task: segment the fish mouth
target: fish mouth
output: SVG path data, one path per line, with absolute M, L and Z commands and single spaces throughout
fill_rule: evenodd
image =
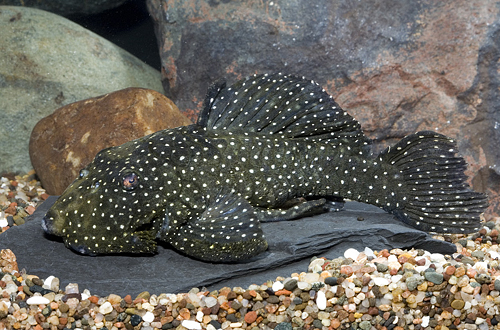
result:
M 134 231 L 133 236 L 134 240 L 140 241 L 144 243 L 148 242 L 156 247 L 156 237 L 160 230 L 162 225 L 162 219 L 159 217 L 155 217 L 149 221 L 137 227 Z
M 41 226 L 45 233 L 51 235 L 59 236 L 61 235 L 56 225 L 56 220 L 54 216 L 52 214 L 50 210 L 45 214 L 45 215 L 42 220 Z

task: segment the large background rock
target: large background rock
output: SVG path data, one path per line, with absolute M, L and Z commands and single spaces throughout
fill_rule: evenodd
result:
M 0 6 L 0 169 L 0 173 L 5 171 L 26 172 L 32 169 L 28 152 L 28 142 L 31 131 L 38 120 L 50 114 L 59 107 L 74 102 L 132 86 L 149 88 L 161 92 L 162 90 L 159 73 L 127 52 L 74 23 L 54 14 L 32 8 Z
M 60 278 L 62 289 L 70 282 L 79 284 L 80 290 L 88 288 L 92 294 L 103 296 L 113 293 L 123 296 L 127 294 L 134 296 L 143 291 L 148 291 L 156 294 L 165 293 L 186 292 L 195 287 L 206 287 L 210 290 L 236 286 L 246 287 L 252 284 L 261 284 L 278 276 L 287 276 L 292 273 L 306 271 L 312 255 L 330 258 L 342 257 L 345 250 L 352 247 L 361 251 L 366 247 L 376 250 L 399 248 L 420 248 L 428 251 L 449 254 L 456 252 L 456 245 L 434 239 L 428 234 L 410 227 L 404 224 L 375 206 L 353 202 L 346 203 L 346 210 L 290 221 L 263 223 L 262 227 L 269 244 L 269 249 L 257 258 L 248 262 L 225 264 L 217 264 L 198 261 L 180 254 L 168 247 L 159 246 L 157 255 L 149 256 L 138 256 L 122 255 L 91 257 L 77 254 L 66 248 L 62 242 L 50 240 L 45 237 L 41 225 L 41 220 L 47 210 L 56 199 L 52 196 L 33 213 L 32 220 L 21 226 L 13 227 L 0 235 L 0 249 L 11 249 L 17 257 L 17 262 L 20 269 L 25 268 L 28 273 L 44 278 L 53 275 Z M 361 216 L 365 221 L 356 220 Z
M 101 12 L 118 6 L 129 0 L 0 0 L 0 5 L 23 6 L 28 7 L 32 7 L 52 12 L 63 15 L 73 14 L 77 13 L 82 14 L 92 14 Z
M 162 62 L 163 84 L 167 95 L 188 115 L 195 118 L 200 108 L 207 86 L 216 79 L 224 77 L 231 82 L 250 74 L 281 71 L 305 76 L 318 82 L 328 90 L 345 109 L 359 120 L 368 136 L 376 140 L 380 148 L 418 130 L 429 129 L 457 138 L 460 150 L 470 164 L 469 174 L 475 189 L 489 193 L 491 205 L 490 213 L 498 213 L 500 202 L 500 149 L 498 145 L 500 141 L 500 84 L 498 62 L 500 55 L 499 5 L 496 1 L 481 0 L 413 1 L 383 0 L 379 1 L 281 0 L 272 1 L 148 0 L 149 10 L 155 21 Z
M 163 95 L 153 90 L 137 88 L 129 88 L 98 97 L 73 103 L 58 109 L 53 113 L 39 121 L 34 128 L 31 135 L 29 148 L 31 161 L 36 172 L 45 190 L 52 195 L 60 195 L 73 180 L 77 177 L 80 170 L 90 163 L 99 151 L 108 147 L 120 145 L 131 140 L 168 128 L 191 124 L 190 120 L 179 112 L 175 104 Z

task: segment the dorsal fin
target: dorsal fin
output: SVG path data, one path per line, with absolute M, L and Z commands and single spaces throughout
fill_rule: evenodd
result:
M 237 134 L 253 133 L 266 135 L 279 134 L 288 138 L 298 138 L 317 141 L 322 140 L 336 140 L 348 142 L 352 147 L 354 143 L 363 146 L 369 144 L 369 139 L 364 136 L 359 123 L 348 114 L 315 82 L 301 78 L 280 74 L 260 74 L 241 80 L 229 87 L 219 83 L 211 87 L 205 101 L 204 108 L 197 123 L 212 131 L 227 131 Z

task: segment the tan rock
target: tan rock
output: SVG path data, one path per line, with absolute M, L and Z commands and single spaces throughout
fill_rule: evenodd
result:
M 57 195 L 62 193 L 69 184 L 77 177 L 80 170 L 92 161 L 96 154 L 104 148 L 118 145 L 165 128 L 171 128 L 192 123 L 185 116 L 181 114 L 173 102 L 161 94 L 153 90 L 138 88 L 129 88 L 97 97 L 73 103 L 57 109 L 54 113 L 40 120 L 33 129 L 30 140 L 30 158 L 43 186 L 49 194 Z

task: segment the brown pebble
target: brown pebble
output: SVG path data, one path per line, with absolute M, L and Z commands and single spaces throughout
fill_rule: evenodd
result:
M 408 262 L 409 259 L 408 256 L 404 255 L 402 255 L 398 257 L 398 261 L 400 264 L 404 264 L 404 263 Z
M 44 280 L 43 282 L 40 278 L 34 277 L 30 280 L 32 280 L 33 284 L 41 286 L 43 286 L 44 282 Z
M 375 316 L 379 314 L 379 311 L 377 307 L 369 307 L 368 310 L 368 314 L 372 316 Z
M 130 295 L 126 295 L 124 298 L 125 303 L 127 304 L 131 304 L 133 302 L 131 297 Z
M 60 302 L 58 308 L 61 313 L 64 313 L 68 312 L 69 308 L 69 305 L 63 302 Z
M 247 291 L 245 291 L 242 295 L 243 298 L 249 300 L 253 299 L 252 298 L 252 295 Z
M 227 295 L 227 299 L 230 300 L 236 299 L 237 298 L 237 294 L 233 291 L 230 291 Z

